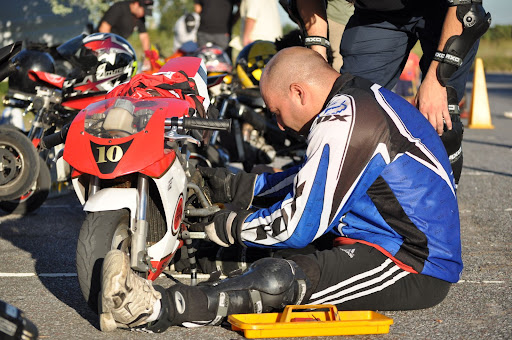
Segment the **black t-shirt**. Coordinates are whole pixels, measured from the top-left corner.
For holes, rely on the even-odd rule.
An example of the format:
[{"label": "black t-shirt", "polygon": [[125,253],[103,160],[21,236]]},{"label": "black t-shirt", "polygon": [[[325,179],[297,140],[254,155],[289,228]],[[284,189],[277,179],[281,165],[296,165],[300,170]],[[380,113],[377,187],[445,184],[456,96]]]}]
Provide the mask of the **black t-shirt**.
[{"label": "black t-shirt", "polygon": [[104,21],[111,25],[111,33],[118,34],[124,38],[128,38],[133,32],[135,27],[137,27],[139,33],[146,32],[145,22],[144,17],[139,19],[131,13],[129,5],[130,5],[130,1],[121,1],[123,2],[118,2],[112,5],[108,11],[104,15],[100,22],[100,26],[103,21]]},{"label": "black t-shirt", "polygon": [[237,0],[194,0],[195,3],[201,5],[202,9],[200,14],[201,20],[200,25],[198,30],[202,32],[213,33],[226,33],[230,34],[233,21],[233,6],[240,2]]}]

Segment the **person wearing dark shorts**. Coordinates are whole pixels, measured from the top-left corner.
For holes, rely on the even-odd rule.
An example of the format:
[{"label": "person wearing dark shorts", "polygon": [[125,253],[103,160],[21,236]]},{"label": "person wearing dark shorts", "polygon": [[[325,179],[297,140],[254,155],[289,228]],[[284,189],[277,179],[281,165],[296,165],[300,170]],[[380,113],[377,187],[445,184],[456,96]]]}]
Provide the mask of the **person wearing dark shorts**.
[{"label": "person wearing dark shorts", "polygon": [[220,47],[225,50],[227,49],[231,38],[231,31],[235,21],[235,15],[233,12],[233,7],[241,2],[238,0],[194,0],[194,8],[195,12],[200,14],[201,18],[200,25],[197,34],[197,43],[200,47],[204,46],[208,43],[211,43]]},{"label": "person wearing dark shorts", "polygon": [[283,172],[256,174],[242,172],[232,173],[226,169],[199,167],[213,202],[223,203],[224,207],[207,222],[190,225],[190,231],[205,231],[209,240],[227,249],[236,245],[250,248],[301,249],[324,238],[333,240],[315,252],[263,258],[253,262],[243,273],[234,273],[224,280],[213,280],[194,286],[179,284],[163,289],[140,277],[130,269],[130,257],[118,250],[109,251],[103,265],[100,322],[101,330],[110,331],[118,327],[143,328],[157,333],[173,325],[191,326],[220,324],[229,314],[281,311],[286,305],[334,304],[341,310],[408,310],[432,307],[445,299],[451,285],[459,280],[462,269],[459,213],[454,180],[446,152],[436,131],[417,109],[404,99],[379,85],[347,73],[339,74],[315,51],[302,47],[291,47],[279,51],[265,67],[260,82],[261,94],[269,110],[274,113],[280,129],[288,128],[306,136],[308,145],[304,162]]}]

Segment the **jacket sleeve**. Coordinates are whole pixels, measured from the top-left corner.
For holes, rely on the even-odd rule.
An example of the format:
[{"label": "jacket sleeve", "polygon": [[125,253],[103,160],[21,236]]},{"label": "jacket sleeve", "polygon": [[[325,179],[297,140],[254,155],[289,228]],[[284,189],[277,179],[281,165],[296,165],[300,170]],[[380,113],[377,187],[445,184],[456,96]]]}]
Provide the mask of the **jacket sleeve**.
[{"label": "jacket sleeve", "polygon": [[[312,126],[308,138],[308,146],[306,154],[306,160],[303,165],[287,172],[265,177],[259,176],[256,185],[255,195],[268,195],[273,189],[276,193],[283,187],[281,194],[285,194],[284,198],[268,208],[257,210],[246,218],[241,228],[241,238],[245,245],[250,246],[285,248],[302,248],[331,229],[338,224],[334,219],[343,208],[343,204],[333,205],[332,198],[337,187],[344,162],[354,123],[352,108],[348,96],[340,96],[335,101],[319,114]],[[291,176],[295,172],[292,183]],[[282,180],[276,183],[275,179]]]}]

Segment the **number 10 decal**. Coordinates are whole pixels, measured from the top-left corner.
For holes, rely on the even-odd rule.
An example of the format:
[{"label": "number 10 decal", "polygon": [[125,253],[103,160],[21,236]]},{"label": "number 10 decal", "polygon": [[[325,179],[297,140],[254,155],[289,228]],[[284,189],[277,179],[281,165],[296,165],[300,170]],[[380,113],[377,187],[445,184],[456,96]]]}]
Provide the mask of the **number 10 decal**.
[{"label": "number 10 decal", "polygon": [[120,144],[116,145],[103,145],[95,143],[91,141],[91,150],[99,171],[103,174],[108,174],[112,173],[123,158],[127,153],[130,146],[133,140]]},{"label": "number 10 decal", "polygon": [[104,163],[108,161],[116,163],[120,161],[123,156],[124,153],[122,148],[118,145],[113,145],[115,146],[98,146],[97,149],[98,152],[97,163]]}]

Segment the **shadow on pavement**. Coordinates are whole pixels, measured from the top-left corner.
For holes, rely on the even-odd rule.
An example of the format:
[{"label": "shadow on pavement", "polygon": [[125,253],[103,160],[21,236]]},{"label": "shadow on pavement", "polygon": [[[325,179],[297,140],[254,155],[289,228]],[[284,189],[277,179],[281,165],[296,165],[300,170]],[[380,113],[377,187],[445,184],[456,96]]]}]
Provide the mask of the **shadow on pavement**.
[{"label": "shadow on pavement", "polygon": [[26,261],[19,260],[14,258],[11,264],[4,264],[2,271],[24,273],[35,272],[43,286],[58,299],[73,309],[81,316],[99,330],[98,316],[90,310],[81,293],[76,273],[75,262],[76,247],[79,231],[85,216],[81,206],[73,193],[69,192],[63,195],[51,197],[37,210],[25,216],[10,215],[0,210],[0,238],[9,241],[13,246],[31,254],[34,261],[34,267],[26,265]]}]

